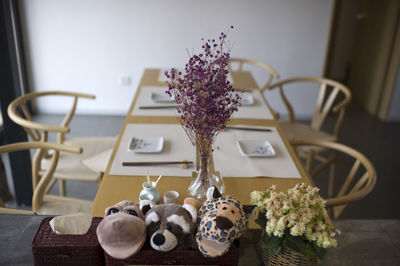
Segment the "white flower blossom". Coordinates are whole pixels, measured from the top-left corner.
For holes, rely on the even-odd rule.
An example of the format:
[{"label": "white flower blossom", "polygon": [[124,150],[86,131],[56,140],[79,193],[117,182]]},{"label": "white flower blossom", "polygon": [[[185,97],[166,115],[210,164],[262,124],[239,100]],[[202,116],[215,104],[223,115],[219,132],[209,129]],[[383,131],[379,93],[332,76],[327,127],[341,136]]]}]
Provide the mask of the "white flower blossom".
[{"label": "white flower blossom", "polygon": [[319,189],[314,187],[309,186],[305,183],[301,183],[290,189],[286,192],[276,192],[275,184],[265,191],[253,191],[250,195],[251,203],[257,205],[261,211],[265,211],[265,218],[267,222],[265,230],[269,236],[273,235],[279,237],[283,237],[286,230],[292,235],[298,237],[304,236],[307,240],[315,242],[319,246],[324,248],[331,247],[335,247],[337,243],[334,237],[341,232],[337,230],[328,222],[329,218],[325,208],[326,202],[319,195]]}]

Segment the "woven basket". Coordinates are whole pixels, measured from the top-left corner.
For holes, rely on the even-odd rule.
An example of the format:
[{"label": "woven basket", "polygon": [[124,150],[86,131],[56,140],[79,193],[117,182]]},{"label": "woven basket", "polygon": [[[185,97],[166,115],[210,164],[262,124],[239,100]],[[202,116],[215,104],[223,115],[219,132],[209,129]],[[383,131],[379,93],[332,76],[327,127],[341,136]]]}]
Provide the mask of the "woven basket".
[{"label": "woven basket", "polygon": [[91,226],[86,234],[82,235],[59,235],[53,232],[48,222],[54,217],[45,217],[42,221],[32,242],[32,251],[35,265],[104,265],[104,253],[97,239],[96,229],[102,218],[93,217]]},{"label": "woven basket", "polygon": [[277,255],[269,253],[269,252],[262,250],[262,253],[263,261],[266,266],[285,265],[297,265],[301,266],[310,265],[317,265],[318,262],[316,258],[305,258],[300,256],[288,249],[282,249]]}]

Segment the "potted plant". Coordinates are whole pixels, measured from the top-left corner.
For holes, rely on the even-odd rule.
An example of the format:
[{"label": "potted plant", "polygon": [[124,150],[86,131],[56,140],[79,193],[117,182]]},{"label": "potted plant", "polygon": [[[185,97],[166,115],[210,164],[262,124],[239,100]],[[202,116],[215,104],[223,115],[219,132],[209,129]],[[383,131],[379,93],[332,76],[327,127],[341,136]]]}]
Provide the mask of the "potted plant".
[{"label": "potted plant", "polygon": [[336,247],[337,243],[334,237],[339,231],[334,228],[329,219],[325,206],[325,202],[318,193],[318,188],[309,186],[305,183],[301,183],[290,189],[286,192],[276,192],[276,187],[273,185],[265,191],[254,191],[250,193],[251,203],[257,205],[259,209],[259,213],[256,222],[263,230],[260,246],[263,252],[263,260],[266,265],[284,265],[288,264],[303,265],[313,265],[323,260],[326,248],[331,247]]}]

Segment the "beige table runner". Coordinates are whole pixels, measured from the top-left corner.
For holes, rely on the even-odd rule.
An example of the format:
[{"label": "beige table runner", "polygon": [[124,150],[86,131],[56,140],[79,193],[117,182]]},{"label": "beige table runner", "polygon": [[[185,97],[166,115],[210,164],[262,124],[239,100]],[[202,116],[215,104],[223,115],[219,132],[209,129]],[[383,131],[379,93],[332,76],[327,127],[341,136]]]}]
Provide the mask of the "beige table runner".
[{"label": "beige table runner", "polygon": [[[160,103],[154,102],[151,98],[152,93],[165,93],[168,87],[147,86],[142,87],[136,103],[132,111],[131,116],[177,116],[176,108],[158,109],[140,109],[140,106],[166,106],[170,105],[173,106],[177,103]],[[273,117],[269,109],[266,105],[259,91],[255,90],[248,94],[252,97],[254,101],[254,105],[245,105],[240,107],[238,112],[235,112],[231,118],[241,118],[264,119],[273,120]]]},{"label": "beige table runner", "polygon": [[[196,159],[195,148],[190,142],[184,131],[179,124],[174,125],[164,124],[128,124],[122,137],[109,174],[112,175],[127,175],[131,176],[138,175],[145,175],[148,170],[150,175],[176,176],[186,176],[191,177],[191,173],[196,170],[195,165]],[[161,135],[164,139],[164,146],[162,152],[158,153],[139,154],[128,150],[128,147],[132,137],[156,137]],[[195,163],[186,169],[184,169],[179,165],[142,166],[136,166],[130,167],[126,166],[122,166],[122,162],[164,161],[181,161],[183,160],[192,161]]]},{"label": "beige table runner", "polygon": [[[276,178],[302,178],[290,154],[275,127],[269,127],[273,132],[244,131],[238,130],[226,130],[218,135],[215,144],[215,150],[213,154],[215,169],[221,172],[223,177],[255,177],[264,176]],[[245,157],[241,155],[237,143],[238,140],[268,140],[277,154],[273,157]]]}]

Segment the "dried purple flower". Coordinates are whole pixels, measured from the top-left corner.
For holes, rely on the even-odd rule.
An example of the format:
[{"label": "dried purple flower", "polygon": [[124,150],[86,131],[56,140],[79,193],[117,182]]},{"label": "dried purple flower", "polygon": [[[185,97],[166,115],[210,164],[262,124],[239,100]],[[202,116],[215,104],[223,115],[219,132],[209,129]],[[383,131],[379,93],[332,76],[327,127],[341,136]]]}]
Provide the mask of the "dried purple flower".
[{"label": "dried purple flower", "polygon": [[209,39],[201,45],[203,51],[198,55],[194,54],[189,58],[189,62],[185,66],[185,74],[178,73],[173,69],[168,73],[166,73],[168,88],[166,92],[169,95],[174,95],[177,105],[178,117],[192,144],[196,146],[200,154],[206,154],[210,152],[213,144],[218,133],[224,129],[233,112],[237,111],[240,104],[240,95],[234,92],[234,90],[227,79],[228,72],[227,68],[230,55],[230,49],[226,45],[225,41],[228,36],[222,32],[219,38],[219,43]]}]

